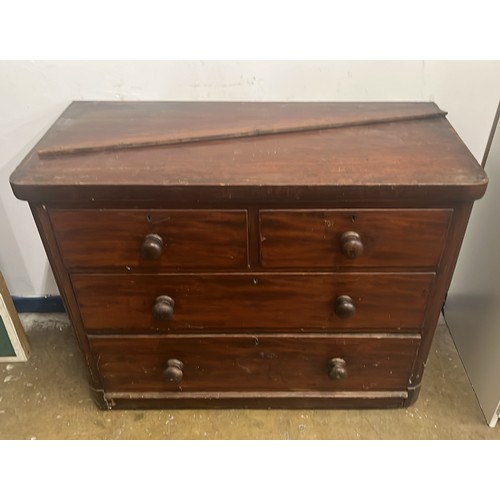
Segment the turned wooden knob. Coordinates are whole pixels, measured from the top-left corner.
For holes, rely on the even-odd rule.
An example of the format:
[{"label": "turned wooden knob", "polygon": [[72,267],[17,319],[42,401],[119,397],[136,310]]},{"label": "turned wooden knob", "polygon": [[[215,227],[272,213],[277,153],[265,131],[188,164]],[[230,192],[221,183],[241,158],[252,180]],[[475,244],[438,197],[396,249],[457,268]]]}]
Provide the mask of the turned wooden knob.
[{"label": "turned wooden knob", "polygon": [[328,375],[330,379],[334,380],[338,380],[345,379],[347,375],[346,363],[344,359],[340,358],[333,358],[329,361],[328,368],[329,366],[329,371]]},{"label": "turned wooden knob", "polygon": [[350,259],[354,259],[359,257],[363,254],[364,246],[359,234],[353,231],[347,231],[342,234],[340,239],[341,251],[344,256]]},{"label": "turned wooden knob", "polygon": [[164,249],[164,245],[162,237],[157,234],[148,234],[143,240],[141,244],[140,251],[141,258],[148,260],[157,260],[161,258]]},{"label": "turned wooden knob", "polygon": [[153,307],[152,312],[153,317],[157,320],[162,321],[170,320],[173,316],[174,308],[175,301],[171,297],[164,295],[159,296],[155,299],[155,303]]},{"label": "turned wooden knob", "polygon": [[174,359],[170,359],[167,363],[167,368],[163,371],[164,378],[171,382],[181,382],[183,378],[183,371],[184,365],[181,360]]},{"label": "turned wooden knob", "polygon": [[343,319],[351,317],[355,313],[356,309],[354,305],[353,301],[351,297],[347,295],[340,295],[335,299],[334,309],[335,313],[338,317]]}]

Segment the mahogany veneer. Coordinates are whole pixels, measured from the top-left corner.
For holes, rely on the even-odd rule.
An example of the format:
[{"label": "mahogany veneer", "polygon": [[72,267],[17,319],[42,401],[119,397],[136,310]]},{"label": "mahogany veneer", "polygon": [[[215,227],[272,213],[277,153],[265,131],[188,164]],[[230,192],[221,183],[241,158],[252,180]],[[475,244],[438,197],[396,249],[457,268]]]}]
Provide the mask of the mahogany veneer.
[{"label": "mahogany veneer", "polygon": [[89,371],[90,385],[100,408],[265,407],[394,407],[411,404],[417,397],[437,321],[450,282],[473,202],[485,193],[487,177],[445,118],[445,113],[432,103],[243,103],[73,102],[10,177],[15,195],[29,202]]}]

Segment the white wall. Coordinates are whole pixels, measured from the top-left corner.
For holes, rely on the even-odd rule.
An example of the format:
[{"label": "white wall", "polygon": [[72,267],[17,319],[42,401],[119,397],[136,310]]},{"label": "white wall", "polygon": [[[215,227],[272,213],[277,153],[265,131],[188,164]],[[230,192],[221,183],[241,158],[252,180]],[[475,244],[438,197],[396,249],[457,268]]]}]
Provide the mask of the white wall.
[{"label": "white wall", "polygon": [[225,61],[219,62],[105,61],[51,62],[5,61],[0,63],[0,266],[13,296],[38,296],[58,293],[27,204],[14,198],[7,178],[24,156],[72,100],[315,100],[370,100],[389,101],[402,100],[425,101],[432,100],[449,113],[449,120],[477,159],[481,160],[499,97],[500,81],[500,61],[474,61],[401,61],[279,62]]}]

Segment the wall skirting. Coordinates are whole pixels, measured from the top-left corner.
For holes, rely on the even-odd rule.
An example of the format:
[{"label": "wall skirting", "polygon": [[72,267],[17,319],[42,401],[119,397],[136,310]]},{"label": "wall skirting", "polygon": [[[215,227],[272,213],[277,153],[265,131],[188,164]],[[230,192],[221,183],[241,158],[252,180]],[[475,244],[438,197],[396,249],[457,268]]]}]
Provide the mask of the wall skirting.
[{"label": "wall skirting", "polygon": [[12,298],[15,308],[18,313],[33,312],[46,313],[65,312],[65,309],[62,300],[60,296],[23,297],[19,297],[13,296]]}]

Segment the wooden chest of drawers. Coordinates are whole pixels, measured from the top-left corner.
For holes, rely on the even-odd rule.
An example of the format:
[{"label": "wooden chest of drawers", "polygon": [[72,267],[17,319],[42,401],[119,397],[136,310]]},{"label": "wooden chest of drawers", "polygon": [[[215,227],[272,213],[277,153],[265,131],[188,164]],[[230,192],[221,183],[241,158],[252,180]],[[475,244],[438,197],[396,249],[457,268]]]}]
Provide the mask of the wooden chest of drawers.
[{"label": "wooden chest of drawers", "polygon": [[483,196],[487,182],[485,174],[448,123],[443,112],[430,103],[156,103],[74,102],[11,176],[11,185],[18,198],[28,200],[89,370],[90,384],[100,408],[197,407],[393,407],[411,404],[417,397],[432,339],[474,200]]}]

